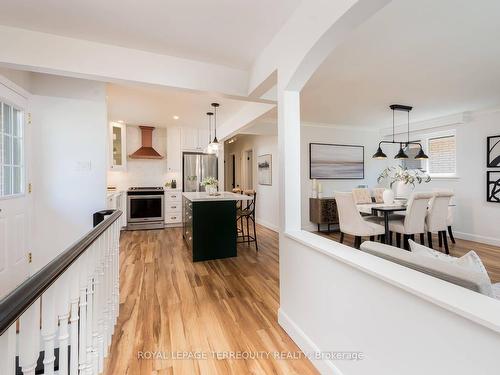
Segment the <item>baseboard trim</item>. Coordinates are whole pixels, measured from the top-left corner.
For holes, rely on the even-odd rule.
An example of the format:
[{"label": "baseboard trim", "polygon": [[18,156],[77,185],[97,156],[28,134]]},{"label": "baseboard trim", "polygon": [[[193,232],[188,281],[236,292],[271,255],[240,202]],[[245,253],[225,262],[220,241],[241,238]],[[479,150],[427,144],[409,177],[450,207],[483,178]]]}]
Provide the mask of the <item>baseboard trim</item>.
[{"label": "baseboard trim", "polygon": [[280,229],[276,226],[264,220],[257,218],[256,220],[257,224],[261,225],[275,232],[278,232],[279,230]]},{"label": "baseboard trim", "polygon": [[491,237],[477,235],[469,233],[461,232],[460,232],[453,230],[454,237],[461,239],[477,242],[495,246],[500,246],[500,239]]},{"label": "baseboard trim", "polygon": [[[281,326],[303,352],[321,352],[320,348],[319,348],[281,308],[278,309],[278,322]],[[335,366],[331,360],[324,360],[310,359],[311,362],[321,374],[338,375],[343,375],[343,373]]]}]

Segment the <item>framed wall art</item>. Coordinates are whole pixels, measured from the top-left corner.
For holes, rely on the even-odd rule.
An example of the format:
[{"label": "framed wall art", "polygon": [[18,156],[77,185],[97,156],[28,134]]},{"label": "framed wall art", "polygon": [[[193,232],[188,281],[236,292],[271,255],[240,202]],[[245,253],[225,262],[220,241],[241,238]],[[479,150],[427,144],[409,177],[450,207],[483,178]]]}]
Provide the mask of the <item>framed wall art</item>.
[{"label": "framed wall art", "polygon": [[487,167],[490,168],[500,168],[500,135],[496,135],[498,136],[493,136],[487,137]]},{"label": "framed wall art", "polygon": [[489,202],[500,203],[500,171],[488,171],[487,174],[487,201]]},{"label": "framed wall art", "polygon": [[258,183],[261,185],[272,185],[272,154],[265,154],[258,157]]},{"label": "framed wall art", "polygon": [[318,143],[309,143],[310,170],[310,179],[364,179],[364,147],[356,145],[324,144]]}]

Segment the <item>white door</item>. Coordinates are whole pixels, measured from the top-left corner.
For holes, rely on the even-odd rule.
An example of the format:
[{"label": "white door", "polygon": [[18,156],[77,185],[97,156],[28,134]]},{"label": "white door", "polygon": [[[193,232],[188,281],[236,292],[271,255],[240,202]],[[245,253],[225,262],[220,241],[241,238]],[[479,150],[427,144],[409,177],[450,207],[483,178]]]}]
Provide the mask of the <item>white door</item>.
[{"label": "white door", "polygon": [[26,123],[27,93],[19,88],[15,91],[8,87],[4,79],[0,75],[0,186],[0,299],[29,276],[28,256],[30,241],[30,201],[28,189],[28,184],[29,136],[28,132],[29,128]]},{"label": "white door", "polygon": [[246,188],[250,190],[253,189],[253,151],[249,149],[246,153],[245,162],[246,162],[245,166],[246,182]]}]

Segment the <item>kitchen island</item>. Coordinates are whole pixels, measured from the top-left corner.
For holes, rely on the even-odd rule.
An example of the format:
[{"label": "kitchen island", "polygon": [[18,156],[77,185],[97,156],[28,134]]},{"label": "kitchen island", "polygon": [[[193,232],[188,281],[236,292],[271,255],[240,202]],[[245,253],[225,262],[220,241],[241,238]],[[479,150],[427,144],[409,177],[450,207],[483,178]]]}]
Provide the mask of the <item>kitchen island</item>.
[{"label": "kitchen island", "polygon": [[248,201],[254,199],[250,196],[226,192],[220,192],[219,195],[212,196],[204,192],[185,192],[183,195],[183,236],[190,251],[191,250],[193,262],[200,261],[233,257],[237,256],[237,252],[236,241],[237,237],[236,218],[236,201]]}]

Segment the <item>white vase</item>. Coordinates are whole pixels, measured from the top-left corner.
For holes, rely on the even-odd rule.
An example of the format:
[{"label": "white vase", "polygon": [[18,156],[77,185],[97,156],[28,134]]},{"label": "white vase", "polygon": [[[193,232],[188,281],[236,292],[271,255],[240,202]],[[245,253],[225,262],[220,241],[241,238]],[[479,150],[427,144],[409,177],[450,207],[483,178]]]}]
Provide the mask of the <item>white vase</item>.
[{"label": "white vase", "polygon": [[385,189],[383,193],[383,202],[386,204],[390,204],[394,203],[394,199],[395,195],[392,189]]},{"label": "white vase", "polygon": [[413,189],[413,185],[409,184],[406,184],[401,181],[399,181],[395,183],[395,198],[398,199],[408,199]]},{"label": "white vase", "polygon": [[216,195],[217,191],[217,187],[213,185],[206,185],[206,192],[210,195]]}]

